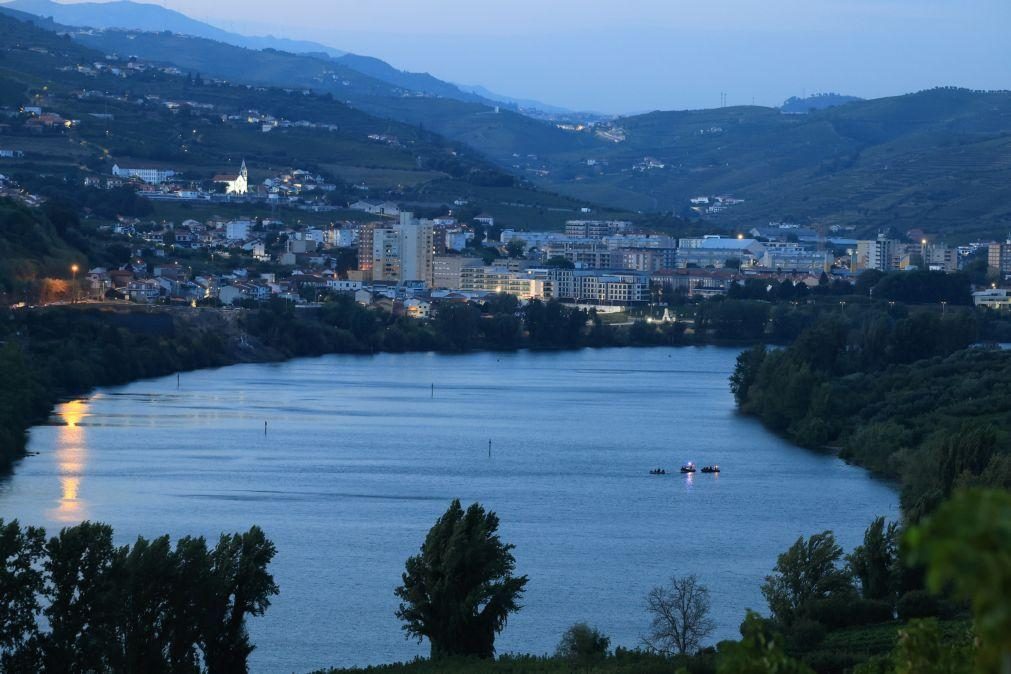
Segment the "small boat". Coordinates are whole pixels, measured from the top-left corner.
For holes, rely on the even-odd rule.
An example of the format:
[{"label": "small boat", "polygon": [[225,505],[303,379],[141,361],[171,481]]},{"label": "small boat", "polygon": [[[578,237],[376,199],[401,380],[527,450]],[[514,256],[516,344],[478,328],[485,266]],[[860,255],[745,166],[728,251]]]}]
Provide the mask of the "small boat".
[{"label": "small boat", "polygon": [[650,474],[653,475],[666,475],[666,470],[662,468],[658,468],[650,470]]},{"label": "small boat", "polygon": [[710,466],[704,466],[701,470],[702,473],[720,473],[720,469],[718,465],[712,465]]},{"label": "small boat", "polygon": [[696,473],[696,468],[694,462],[689,462],[689,463],[681,467],[680,470],[681,473]]}]

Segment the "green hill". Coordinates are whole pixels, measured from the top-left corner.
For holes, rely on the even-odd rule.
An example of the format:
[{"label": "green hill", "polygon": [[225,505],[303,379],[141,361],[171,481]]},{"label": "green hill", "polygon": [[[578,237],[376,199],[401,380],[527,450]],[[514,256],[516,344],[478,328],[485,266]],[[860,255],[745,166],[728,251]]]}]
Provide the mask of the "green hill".
[{"label": "green hill", "polygon": [[72,32],[75,41],[101,51],[174,65],[184,70],[237,83],[310,89],[320,93],[330,93],[337,99],[372,114],[425,128],[456,142],[466,143],[503,166],[512,168],[514,153],[522,156],[547,151],[555,152],[574,151],[599,144],[594,138],[565,133],[552,124],[522,115],[502,105],[495,113],[497,104],[427,76],[398,71],[379,61],[351,55],[335,59],[313,54],[297,54],[273,50],[251,50],[207,39],[174,34],[116,30],[92,31]]},{"label": "green hill", "polygon": [[[923,227],[927,231],[952,234],[954,239],[1003,234],[1011,224],[1011,93],[939,89],[897,97],[853,102],[803,115],[787,115],[770,108],[742,107],[683,112],[659,112],[616,120],[626,139],[590,155],[582,153],[556,153],[548,156],[551,173],[538,182],[567,194],[631,208],[684,210],[692,196],[726,194],[746,201],[729,209],[716,220],[733,226],[783,220],[855,226],[858,233],[871,234],[878,229]],[[665,167],[637,172],[633,167],[649,155]],[[598,159],[597,167],[586,167],[585,158]]]},{"label": "green hill", "polygon": [[[541,192],[503,172],[466,146],[455,144],[420,126],[382,119],[340,101],[329,93],[309,93],[301,87],[282,89],[265,85],[267,76],[262,86],[240,85],[175,74],[122,59],[107,61],[104,53],[0,13],[0,31],[8,38],[0,48],[0,104],[12,107],[31,103],[79,124],[32,134],[16,116],[3,144],[24,151],[24,158],[3,160],[2,171],[29,185],[45,177],[81,179],[86,174],[109,174],[113,163],[156,165],[180,171],[192,179],[203,180],[247,160],[254,182],[292,166],[320,170],[353,185],[366,180],[372,197],[436,206],[464,199],[496,216],[500,206],[505,214],[517,202],[539,209],[558,209],[574,216],[586,202]],[[275,73],[283,73],[289,56],[278,52],[252,52],[204,40],[224,60],[234,51],[263,58],[261,73],[276,63]],[[292,123],[265,134],[256,119],[265,114]],[[360,75],[366,85],[380,88],[388,86]],[[348,199],[365,195],[348,189]],[[521,220],[506,220],[504,224],[527,224]]]}]

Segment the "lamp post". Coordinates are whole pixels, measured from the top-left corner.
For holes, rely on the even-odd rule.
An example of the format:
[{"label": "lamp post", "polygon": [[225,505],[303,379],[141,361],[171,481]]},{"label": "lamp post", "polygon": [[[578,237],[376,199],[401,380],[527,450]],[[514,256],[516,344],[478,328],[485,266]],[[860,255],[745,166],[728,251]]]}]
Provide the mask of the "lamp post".
[{"label": "lamp post", "polygon": [[79,267],[77,263],[71,265],[72,279],[72,287],[71,304],[76,303],[77,295],[77,281],[76,283],[77,274],[79,270]]}]

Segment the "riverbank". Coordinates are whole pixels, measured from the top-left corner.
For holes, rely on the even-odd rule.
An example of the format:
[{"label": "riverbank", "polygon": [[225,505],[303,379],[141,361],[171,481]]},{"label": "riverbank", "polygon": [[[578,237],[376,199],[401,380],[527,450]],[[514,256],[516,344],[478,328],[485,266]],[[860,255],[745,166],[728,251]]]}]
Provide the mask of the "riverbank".
[{"label": "riverbank", "polygon": [[785,349],[768,351],[760,346],[741,354],[731,383],[741,411],[760,420],[767,428],[805,447],[839,446],[841,459],[900,482],[903,513],[914,522],[927,515],[959,487],[1011,488],[1011,353],[999,349],[971,347],[975,339],[974,327],[961,315],[945,317],[921,314],[896,319],[881,315],[848,320],[837,318],[816,324]]}]

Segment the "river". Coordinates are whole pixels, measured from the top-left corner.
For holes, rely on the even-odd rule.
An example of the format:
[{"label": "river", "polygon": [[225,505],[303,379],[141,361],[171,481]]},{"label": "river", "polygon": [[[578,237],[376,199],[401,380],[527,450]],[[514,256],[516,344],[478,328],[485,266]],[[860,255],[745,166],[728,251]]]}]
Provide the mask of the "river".
[{"label": "river", "polygon": [[[797,537],[832,529],[849,550],[875,515],[898,517],[897,495],[889,486],[838,459],[792,446],[736,412],[727,383],[738,349],[705,347],[434,355],[336,356],[199,371],[174,376],[105,389],[57,408],[52,424],[31,429],[30,455],[0,485],[0,515],[54,530],[87,519],[111,523],[121,544],[141,535],[216,535],[259,524],[279,548],[272,570],[282,591],[264,617],[251,620],[254,672],[304,672],[323,666],[362,665],[408,659],[427,650],[401,635],[393,592],[407,557],[416,552],[427,530],[453,499],[479,501],[500,515],[502,537],[515,545],[519,572],[530,576],[523,607],[496,642],[499,651],[551,652],[567,625],[584,620],[601,628],[618,645],[633,647],[648,623],[642,604],[647,590],[675,574],[697,573],[711,591],[717,638],[734,638],[746,608],[766,610],[758,587],[776,559]],[[676,469],[685,461],[721,464],[722,474],[683,476]],[[652,476],[647,471],[660,465],[675,474]]]}]

